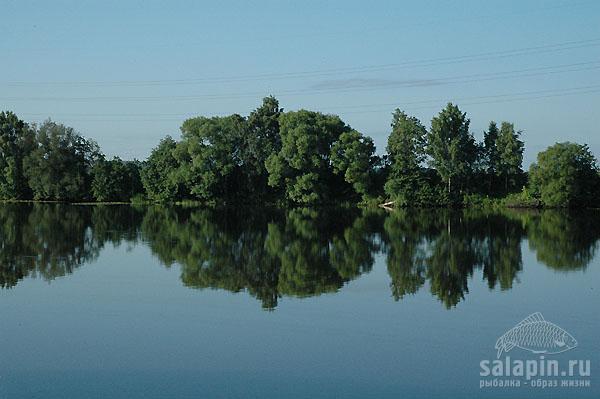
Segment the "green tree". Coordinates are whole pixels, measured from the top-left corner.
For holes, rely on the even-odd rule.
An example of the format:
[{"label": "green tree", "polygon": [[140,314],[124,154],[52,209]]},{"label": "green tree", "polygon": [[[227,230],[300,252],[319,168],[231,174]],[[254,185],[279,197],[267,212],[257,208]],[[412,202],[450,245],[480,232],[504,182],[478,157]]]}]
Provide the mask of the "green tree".
[{"label": "green tree", "polygon": [[395,200],[399,206],[407,206],[414,205],[420,202],[420,195],[426,183],[423,171],[423,163],[426,158],[426,139],[427,133],[426,129],[417,118],[409,116],[401,110],[397,109],[393,112],[392,131],[388,139],[387,148],[388,159],[390,166],[390,171],[385,187],[386,194]]},{"label": "green tree", "polygon": [[20,199],[28,197],[30,193],[23,171],[23,158],[32,150],[34,141],[34,136],[29,127],[12,112],[0,112],[0,199]]},{"label": "green tree", "polygon": [[494,184],[494,180],[497,174],[499,161],[499,156],[497,143],[499,132],[496,122],[492,121],[489,124],[487,131],[484,131],[483,150],[483,158],[484,168],[488,182],[488,193],[492,194],[492,189]]},{"label": "green tree", "polygon": [[432,119],[432,125],[428,137],[428,149],[432,165],[437,171],[442,179],[446,182],[447,190],[450,195],[454,194],[457,187],[461,192],[467,187],[468,179],[472,174],[474,165],[477,159],[478,149],[473,136],[469,132],[470,120],[466,117],[466,113],[461,112],[459,108],[449,102],[445,109]]},{"label": "green tree", "polygon": [[345,186],[345,182],[341,179],[335,177],[331,161],[331,147],[341,134],[352,130],[338,117],[305,110],[284,113],[279,117],[282,146],[280,152],[271,154],[265,163],[270,177],[268,181],[270,186],[283,189],[287,200],[300,204],[312,204],[327,201],[332,197],[333,191]]},{"label": "green tree", "polygon": [[270,155],[279,152],[281,148],[281,137],[279,131],[279,117],[282,113],[283,109],[279,107],[279,103],[277,99],[271,96],[263,99],[262,106],[251,112],[247,120],[247,127],[241,152],[242,164],[247,180],[248,187],[252,187],[252,195],[255,197],[263,197],[268,194],[268,172],[265,165],[266,161]]},{"label": "green tree", "polygon": [[24,158],[24,167],[25,175],[32,190],[34,199],[39,200],[56,200],[63,201],[86,200],[91,199],[91,170],[94,164],[100,159],[101,155],[98,145],[93,141],[85,139],[72,128],[48,120],[36,129],[36,147]]},{"label": "green tree", "polygon": [[174,154],[180,165],[179,171],[180,177],[186,184],[188,191],[196,198],[206,201],[218,199],[232,199],[243,196],[246,192],[240,192],[240,184],[244,181],[241,155],[247,126],[244,118],[238,115],[208,118],[199,117],[186,120],[181,127],[182,139]]},{"label": "green tree", "polygon": [[375,151],[375,147],[371,138],[366,137],[353,129],[352,131],[342,133],[334,143],[331,150],[331,161],[333,166],[334,172],[339,175],[343,175],[345,182],[351,184],[355,192],[364,196],[370,191],[370,187],[373,168],[376,162]]},{"label": "green tree", "polygon": [[587,146],[568,142],[555,144],[537,155],[537,162],[531,165],[529,174],[530,180],[530,189],[534,196],[539,197],[544,205],[550,207],[565,207],[586,206],[597,204],[599,191],[599,180],[598,169],[595,158]]},{"label": "green tree", "polygon": [[166,136],[152,151],[151,154],[143,166],[140,174],[143,186],[147,196],[150,200],[159,202],[172,201],[181,199],[184,194],[184,189],[183,185],[178,179],[177,171],[179,167],[179,163],[174,154],[177,144],[170,136]]},{"label": "green tree", "polygon": [[514,124],[507,122],[502,122],[500,130],[496,140],[497,156],[498,156],[496,170],[496,174],[504,181],[505,194],[518,189],[517,185],[523,173],[522,167],[524,144],[519,138],[522,132],[514,130]]},{"label": "green tree", "polygon": [[96,163],[92,169],[92,183],[91,188],[94,199],[98,201],[128,201],[134,196],[142,192],[143,190],[141,183],[139,168],[140,168],[139,162],[135,161],[129,162],[124,161],[115,156],[112,160],[105,160],[103,159]]}]

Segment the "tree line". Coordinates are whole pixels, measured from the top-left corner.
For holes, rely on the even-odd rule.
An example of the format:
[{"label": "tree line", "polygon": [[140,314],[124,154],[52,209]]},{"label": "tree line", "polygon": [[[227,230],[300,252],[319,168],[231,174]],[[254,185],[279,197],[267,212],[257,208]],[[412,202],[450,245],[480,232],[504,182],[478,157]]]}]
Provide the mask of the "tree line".
[{"label": "tree line", "polygon": [[12,112],[0,112],[0,200],[96,201],[100,202],[142,200],[157,202],[196,201],[209,204],[254,204],[307,205],[368,202],[374,203],[391,202],[398,207],[429,207],[470,205],[491,202],[514,206],[579,207],[593,206],[600,196],[600,175],[596,160],[587,146],[568,142],[555,144],[539,154],[527,173],[522,168],[524,145],[520,131],[510,122],[490,123],[480,143],[474,138],[467,114],[451,103],[433,117],[429,129],[416,118],[398,109],[394,111],[385,154],[377,155],[371,138],[354,129],[336,116],[308,110],[284,111],[275,97],[266,97],[258,108],[245,117],[237,114],[220,117],[197,117],[186,120],[181,127],[181,138],[176,140],[169,136],[160,141],[145,161],[125,161],[118,158],[107,159],[95,142],[83,137],[72,128],[49,120],[39,125],[25,123]]}]

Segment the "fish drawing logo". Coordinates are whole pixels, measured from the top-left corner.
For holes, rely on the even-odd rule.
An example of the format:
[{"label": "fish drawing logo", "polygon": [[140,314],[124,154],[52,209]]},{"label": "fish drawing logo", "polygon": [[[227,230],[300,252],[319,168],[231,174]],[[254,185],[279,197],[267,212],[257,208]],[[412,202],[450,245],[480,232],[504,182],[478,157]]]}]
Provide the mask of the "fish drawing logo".
[{"label": "fish drawing logo", "polygon": [[495,345],[495,349],[497,349],[497,358],[499,358],[503,352],[508,352],[516,347],[538,354],[554,354],[563,352],[577,347],[577,341],[573,336],[559,326],[545,320],[543,316],[540,312],[535,312],[527,317],[505,333],[498,339]]}]

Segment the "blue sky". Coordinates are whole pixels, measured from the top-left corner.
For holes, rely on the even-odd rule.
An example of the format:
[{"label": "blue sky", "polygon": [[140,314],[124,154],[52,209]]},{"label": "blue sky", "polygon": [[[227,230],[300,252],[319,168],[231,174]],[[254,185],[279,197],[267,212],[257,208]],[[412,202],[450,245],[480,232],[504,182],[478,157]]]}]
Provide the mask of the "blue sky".
[{"label": "blue sky", "polygon": [[80,133],[97,141],[108,156],[145,158],[162,137],[169,134],[178,138],[181,122],[190,116],[238,113],[245,115],[260,104],[262,97],[273,93],[285,109],[307,108],[340,115],[349,125],[374,138],[380,153],[384,150],[393,109],[398,107],[417,117],[428,127],[432,117],[449,101],[454,101],[470,116],[472,132],[479,138],[490,120],[514,122],[526,143],[526,165],[541,150],[559,140],[588,143],[596,155],[600,155],[600,2],[596,1],[283,1],[52,1],[2,1],[0,24],[0,109],[13,111],[26,121],[40,122],[48,117],[76,128]]}]

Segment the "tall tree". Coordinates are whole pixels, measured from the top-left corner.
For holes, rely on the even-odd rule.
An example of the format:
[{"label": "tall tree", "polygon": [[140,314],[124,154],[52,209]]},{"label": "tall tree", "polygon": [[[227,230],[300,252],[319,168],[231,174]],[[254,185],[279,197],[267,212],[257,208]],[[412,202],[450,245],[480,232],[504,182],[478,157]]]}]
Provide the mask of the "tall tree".
[{"label": "tall tree", "polygon": [[246,120],[238,114],[228,116],[208,118],[200,117],[186,120],[181,127],[182,139],[175,152],[175,156],[180,163],[180,170],[181,178],[185,181],[190,193],[197,198],[201,200],[230,199],[236,196],[243,197],[246,193],[239,190],[243,178],[242,161],[241,157],[246,131]]},{"label": "tall tree", "polygon": [[26,124],[21,120],[12,112],[0,112],[0,199],[20,199],[30,197],[29,189],[23,171],[23,158],[33,149],[34,141],[34,135]]},{"label": "tall tree", "polygon": [[466,117],[466,113],[461,112],[459,108],[451,103],[446,106],[437,116],[432,119],[432,125],[428,137],[428,149],[432,165],[437,171],[442,179],[446,182],[448,192],[452,197],[457,187],[460,191],[465,188],[468,179],[472,172],[478,153],[478,148],[472,135],[469,131],[470,120]]},{"label": "tall tree", "polygon": [[488,179],[488,193],[491,193],[494,180],[497,174],[499,158],[497,143],[499,132],[497,125],[494,121],[490,121],[487,131],[484,131],[483,152],[484,169]]},{"label": "tall tree", "polygon": [[508,122],[502,122],[500,130],[496,142],[498,158],[496,174],[504,181],[505,187],[505,194],[516,188],[517,180],[523,173],[522,168],[524,144],[520,139],[521,131],[515,131],[513,124]]},{"label": "tall tree", "polygon": [[283,111],[279,106],[279,101],[274,97],[270,96],[264,98],[261,106],[255,110],[251,112],[248,118],[248,134],[246,138],[245,153],[245,163],[249,165],[259,173],[267,172],[264,164],[269,155],[280,150],[281,146],[281,138],[279,132],[279,118]]},{"label": "tall tree", "polygon": [[355,192],[363,196],[369,193],[372,176],[373,167],[377,160],[375,156],[375,147],[373,141],[370,137],[366,137],[353,129],[352,131],[342,133],[337,141],[332,145],[331,154],[331,160],[335,173],[344,177],[345,182],[351,184]]},{"label": "tall tree", "polygon": [[245,175],[247,176],[248,191],[251,192],[253,197],[264,197],[267,193],[269,185],[267,185],[268,175],[265,164],[267,159],[270,155],[278,152],[281,148],[281,138],[279,132],[279,117],[282,113],[283,109],[279,107],[279,101],[274,97],[270,96],[263,99],[262,106],[251,112],[247,120],[247,127],[242,145],[241,160]]},{"label": "tall tree", "polygon": [[391,123],[392,131],[388,139],[387,148],[388,160],[390,164],[389,178],[385,184],[385,193],[397,201],[398,205],[405,206],[415,205],[418,195],[424,184],[423,163],[426,158],[426,143],[427,133],[426,129],[417,118],[409,116],[397,108],[393,114],[393,118]]},{"label": "tall tree", "polygon": [[24,171],[35,200],[55,200],[64,201],[87,200],[91,199],[91,169],[101,156],[100,149],[94,141],[86,139],[77,133],[73,128],[47,120],[36,129],[36,147],[24,159]]},{"label": "tall tree", "polygon": [[178,200],[182,198],[185,192],[183,185],[178,179],[177,171],[180,165],[174,154],[177,144],[170,136],[166,136],[152,151],[149,157],[142,167],[141,174],[142,183],[148,198],[153,201],[161,202]]}]

